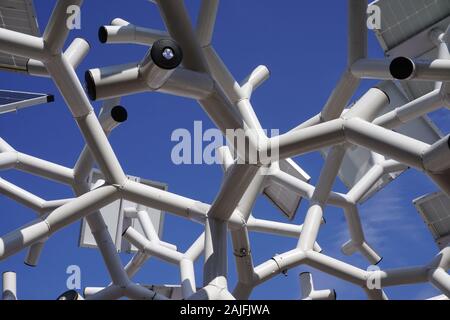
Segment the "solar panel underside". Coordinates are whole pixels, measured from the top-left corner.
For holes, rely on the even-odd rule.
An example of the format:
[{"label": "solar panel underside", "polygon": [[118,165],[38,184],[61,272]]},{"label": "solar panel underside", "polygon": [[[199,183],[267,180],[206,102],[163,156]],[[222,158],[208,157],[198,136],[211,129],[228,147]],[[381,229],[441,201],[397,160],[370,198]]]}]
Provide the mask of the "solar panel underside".
[{"label": "solar panel underside", "polygon": [[421,214],[424,220],[427,224],[431,232],[439,247],[445,247],[449,242],[450,238],[450,199],[445,193],[440,192],[438,193],[434,193],[420,198],[413,201],[417,209]]},{"label": "solar panel underside", "polygon": [[380,7],[381,11],[381,29],[375,31],[385,51],[389,51],[412,37],[450,15],[450,0],[378,0],[373,3]]},{"label": "solar panel underside", "polygon": [[[19,32],[25,33],[30,35],[39,36],[39,29],[32,0],[0,0],[0,27]],[[25,71],[28,59],[26,58],[3,53],[0,52],[0,68],[21,71]]]},{"label": "solar panel underside", "polygon": [[51,95],[35,93],[23,92],[4,90],[0,90],[0,114],[16,111],[24,108],[33,106],[47,103],[53,101],[54,97]]}]

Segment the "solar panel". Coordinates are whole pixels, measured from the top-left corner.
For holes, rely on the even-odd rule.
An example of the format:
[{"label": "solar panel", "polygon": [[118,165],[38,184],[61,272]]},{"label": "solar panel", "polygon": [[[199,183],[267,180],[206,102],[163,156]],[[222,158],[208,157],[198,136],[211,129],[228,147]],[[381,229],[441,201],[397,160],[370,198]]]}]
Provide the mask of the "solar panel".
[{"label": "solar panel", "polygon": [[436,243],[441,250],[450,244],[450,198],[445,194],[441,192],[437,192],[423,196],[413,201],[416,208],[422,216],[434,238]]},{"label": "solar panel", "polygon": [[[118,252],[122,252],[133,253],[139,250],[121,237],[123,232],[130,226],[143,235],[144,233],[138,220],[133,218],[126,217],[124,212],[126,208],[137,208],[137,204],[123,199],[119,199],[108,205],[100,210],[101,215],[102,215],[109,232]],[[162,237],[164,221],[164,212],[144,206],[140,206],[139,210],[146,210],[151,221],[160,238]],[[83,219],[82,222],[79,243],[79,247],[94,248],[98,248],[86,219]],[[147,180],[132,176],[127,176],[130,180],[138,182],[163,190],[167,190],[167,185],[157,182]],[[103,180],[103,176],[99,170],[92,170],[89,179],[89,183],[91,188]]]},{"label": "solar panel", "polygon": [[[291,220],[294,219],[297,210],[301,202],[302,198],[295,192],[286,187],[273,183],[264,189],[263,194],[279,209]],[[310,176],[305,172],[291,159],[287,159],[279,162],[280,170],[293,176],[303,181],[307,182],[310,180]]]},{"label": "solar panel", "polygon": [[54,101],[54,96],[52,95],[35,93],[14,91],[6,90],[0,90],[0,114],[11,112],[28,107],[36,105],[43,104]]},{"label": "solar panel", "polygon": [[[416,0],[412,1],[396,0],[377,0],[373,4],[379,6],[381,10],[381,29],[374,31],[381,45],[385,52],[386,56],[391,57],[406,56],[418,59],[433,60],[438,57],[438,51],[435,44],[431,40],[428,33],[435,28],[445,31],[450,23],[450,1],[446,0]],[[401,84],[407,95],[411,100],[419,97],[430,92],[434,89],[434,83],[425,81],[401,81]]]},{"label": "solar panel", "polygon": [[[446,0],[376,0],[371,5],[377,5],[381,11],[381,29],[374,30],[384,50],[387,52],[400,45],[411,38],[433,26],[450,15],[450,1]],[[423,54],[425,51],[417,54]],[[443,29],[445,31],[446,25]]]},{"label": "solar panel", "polygon": [[[24,33],[35,36],[39,36],[40,34],[35,12],[33,2],[32,0],[0,0],[0,27]],[[27,58],[20,57],[0,52],[0,69],[5,69],[19,71],[25,71],[27,68]]]}]

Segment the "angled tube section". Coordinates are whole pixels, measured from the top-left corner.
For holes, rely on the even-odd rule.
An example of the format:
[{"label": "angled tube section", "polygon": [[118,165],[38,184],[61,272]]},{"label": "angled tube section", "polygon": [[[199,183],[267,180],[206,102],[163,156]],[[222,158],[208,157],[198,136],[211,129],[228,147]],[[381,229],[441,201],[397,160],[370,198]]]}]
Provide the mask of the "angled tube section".
[{"label": "angled tube section", "polygon": [[219,5],[219,0],[202,0],[199,15],[197,21],[196,33],[200,47],[204,47],[210,45],[212,40],[216,18]]},{"label": "angled tube section", "polygon": [[438,269],[432,270],[429,274],[429,281],[444,294],[449,298],[450,298],[450,276],[445,270],[441,268],[436,268]]},{"label": "angled tube section", "polygon": [[3,28],[0,28],[0,51],[6,53],[13,55],[16,55],[27,58],[31,58],[42,61],[46,58],[46,54],[45,45],[43,39],[38,37],[33,36],[18,32]]},{"label": "angled tube section", "polygon": [[353,75],[359,78],[370,79],[397,80],[409,80],[432,81],[441,81],[446,82],[450,80],[450,60],[442,59],[438,59],[430,61],[414,60],[404,57],[398,57],[392,60],[384,59],[361,59],[354,63],[351,68]]},{"label": "angled tube section", "polygon": [[429,172],[434,173],[442,173],[447,171],[450,167],[450,134],[442,139],[435,143],[426,150],[423,155],[423,161],[425,169]]},{"label": "angled tube section", "polygon": [[[74,69],[76,69],[86,56],[88,54],[90,47],[89,43],[85,40],[81,38],[77,38],[73,40],[73,41],[64,53],[65,56]],[[43,62],[34,59],[30,59],[27,63],[27,70],[28,74],[35,76],[50,77],[45,66]]]},{"label": "angled tube section", "polygon": [[199,42],[191,23],[188,13],[183,0],[155,0],[158,6],[162,17],[170,35],[181,47],[185,55],[185,59],[183,61],[183,65],[187,68],[195,71],[204,72],[208,70],[207,65],[203,56]]},{"label": "angled tube section", "polygon": [[68,23],[68,17],[69,13],[68,9],[72,6],[79,7],[83,4],[83,0],[58,0],[53,10],[43,35],[43,39],[45,43],[46,50],[52,55],[58,54],[61,51],[70,31]]},{"label": "angled tube section", "polygon": [[81,85],[75,72],[67,60],[62,54],[54,57],[45,63],[46,67],[64,98],[72,113],[77,123],[92,154],[108,182],[119,185],[123,184],[126,179],[125,175],[99,122]]},{"label": "angled tube section", "polygon": [[227,264],[227,223],[210,217],[205,221],[205,260],[203,270],[203,280],[204,286],[212,285],[213,286],[227,291],[228,286],[227,281],[227,275],[228,271]]},{"label": "angled tube section", "polygon": [[128,227],[123,234],[124,238],[139,249],[143,251],[148,255],[153,256],[169,263],[178,265],[183,258],[183,254],[170,249],[164,247],[158,244],[154,244],[148,240],[132,227]]},{"label": "angled tube section", "polygon": [[73,222],[110,203],[118,199],[119,195],[116,188],[111,186],[105,186],[90,192],[60,207],[47,215],[43,216],[20,228],[7,234],[0,238],[0,261],[9,256],[38,241],[44,239],[53,233]]},{"label": "angled tube section", "polygon": [[17,300],[17,283],[16,274],[15,272],[7,271],[9,272],[4,272],[2,275],[3,286],[2,293],[2,300]]},{"label": "angled tube section", "polygon": [[299,277],[300,281],[301,289],[302,300],[336,300],[336,294],[335,290],[324,290],[316,291],[314,288],[313,279],[311,273],[307,272],[302,272]]},{"label": "angled tube section", "polygon": [[17,153],[17,162],[15,165],[16,169],[49,179],[54,181],[68,185],[73,184],[74,178],[73,170],[54,163],[21,153]]},{"label": "angled tube section", "polygon": [[259,167],[250,165],[244,165],[234,164],[226,174],[224,181],[219,192],[214,201],[208,214],[209,218],[219,219],[225,221],[227,221],[231,216],[246,192],[253,179],[259,170]]},{"label": "angled tube section", "polygon": [[121,196],[127,200],[153,208],[169,212],[202,223],[205,219],[210,208],[210,205],[184,197],[156,188],[128,180],[121,190]]},{"label": "angled tube section", "polygon": [[[125,25],[121,25],[101,26],[98,32],[98,36],[101,43],[116,44],[136,44],[150,46],[155,42],[161,39],[165,38],[165,39],[169,38],[169,34],[164,31],[140,27],[129,23]],[[118,23],[118,19],[116,22]]]},{"label": "angled tube section", "polygon": [[312,249],[317,238],[320,226],[323,219],[323,211],[329,197],[333,185],[345,154],[345,146],[337,146],[332,148],[327,157],[326,162],[320,175],[318,183],[314,191],[311,201],[312,203],[307,212],[302,232],[299,238],[298,247],[305,251]]},{"label": "angled tube section", "polygon": [[406,123],[436,110],[443,106],[443,98],[439,90],[434,90],[410,102],[387,113],[376,118],[373,122],[376,125],[389,129],[393,129]]}]

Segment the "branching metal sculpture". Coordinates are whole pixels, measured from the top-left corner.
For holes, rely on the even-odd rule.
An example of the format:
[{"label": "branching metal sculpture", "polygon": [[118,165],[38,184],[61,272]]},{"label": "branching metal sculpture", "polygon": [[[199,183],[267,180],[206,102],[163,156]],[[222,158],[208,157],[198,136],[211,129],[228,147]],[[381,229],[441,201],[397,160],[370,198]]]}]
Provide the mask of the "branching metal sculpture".
[{"label": "branching metal sculpture", "polygon": [[[428,281],[450,298],[450,248],[446,247],[427,265],[394,270],[366,271],[323,254],[316,241],[326,205],[343,208],[351,239],[341,248],[347,256],[359,251],[373,265],[382,259],[366,240],[358,211],[358,203],[384,174],[412,167],[424,173],[450,197],[450,143],[449,136],[431,145],[393,131],[397,126],[444,106],[449,106],[450,57],[444,31],[430,34],[447,49],[440,58],[433,61],[416,61],[406,57],[378,60],[367,57],[367,0],[349,0],[348,63],[344,74],[320,113],[287,133],[271,138],[266,136],[250,102],[252,93],[269,75],[267,67],[259,66],[241,84],[235,80],[211,44],[218,0],[203,0],[196,28],[192,24],[182,0],[155,0],[168,31],[155,30],[139,27],[118,18],[99,30],[100,41],[106,43],[135,43],[151,47],[141,62],[88,70],[86,74],[87,94],[74,70],[90,49],[85,40],[77,39],[63,53],[63,46],[70,30],[66,26],[67,6],[82,4],[83,0],[58,0],[42,38],[0,28],[0,51],[28,58],[28,73],[51,78],[61,93],[87,143],[74,168],[67,168],[17,151],[5,141],[0,139],[0,169],[17,169],[71,186],[76,196],[72,199],[46,201],[4,180],[0,179],[0,192],[37,212],[38,217],[26,225],[0,238],[0,259],[5,259],[28,247],[27,263],[34,265],[44,244],[52,234],[85,217],[92,231],[111,278],[111,284],[103,288],[85,288],[85,299],[116,299],[124,296],[133,299],[167,299],[164,295],[133,282],[132,277],[151,255],[179,267],[183,299],[248,299],[254,288],[286,270],[302,265],[307,265],[362,287],[369,299],[387,299],[382,288]],[[156,91],[195,99],[224,135],[229,130],[243,130],[246,146],[242,151],[227,134],[230,146],[219,149],[225,173],[221,188],[213,203],[209,204],[128,180],[106,136],[127,117],[126,110],[111,103],[111,99],[143,91]],[[134,214],[138,217],[145,235],[129,227],[122,236],[140,250],[124,268],[98,209],[121,198],[204,224],[205,230],[185,253],[180,252],[159,238],[145,214],[137,210]],[[257,198],[268,184],[280,185],[308,199],[310,203],[303,226],[257,219],[250,213]],[[345,109],[364,78],[398,80],[422,80],[439,82],[435,91],[381,116],[380,112],[389,102],[389,97],[381,88],[372,88],[349,109]],[[332,187],[347,149],[352,145],[362,146],[389,158],[371,168],[347,194],[333,192]],[[298,246],[289,251],[270,258],[264,263],[254,267],[248,233],[253,231],[298,238]],[[324,149],[330,147],[318,183],[314,186],[280,169],[280,163],[291,157]],[[335,299],[334,290],[315,291],[310,274],[301,274],[303,299]],[[227,280],[227,235],[232,238],[238,281],[233,289]],[[205,258],[203,287],[197,291],[193,263],[202,253]],[[87,185],[86,179],[95,162],[104,176],[104,180],[93,188]],[[15,298],[14,275],[5,274],[5,298]],[[107,101],[98,117],[94,112],[89,99]],[[370,287],[370,278],[379,277],[381,287]],[[69,291],[62,298],[78,299],[80,295]]]}]

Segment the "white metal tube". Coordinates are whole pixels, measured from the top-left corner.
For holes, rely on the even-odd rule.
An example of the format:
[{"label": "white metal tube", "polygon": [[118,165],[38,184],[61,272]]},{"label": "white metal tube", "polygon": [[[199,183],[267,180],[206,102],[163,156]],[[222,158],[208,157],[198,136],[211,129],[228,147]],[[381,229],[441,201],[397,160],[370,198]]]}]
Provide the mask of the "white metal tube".
[{"label": "white metal tube", "polygon": [[368,31],[367,24],[367,2],[364,0],[347,0],[348,10],[348,66],[351,66],[354,62],[367,56],[367,35]]},{"label": "white metal tube", "polygon": [[340,143],[344,141],[344,132],[343,128],[344,122],[340,119],[336,119],[307,128],[289,132],[278,137],[272,138],[277,140],[279,145],[279,155],[281,159],[299,155],[324,148],[333,145]]},{"label": "white metal tube", "polygon": [[251,252],[250,242],[247,229],[244,227],[239,230],[235,230],[231,232],[231,236],[233,245],[236,266],[236,270],[238,277],[238,282],[242,283],[253,284],[254,270],[253,260]]},{"label": "white metal tube", "polygon": [[219,0],[202,0],[200,10],[197,21],[196,33],[200,46],[204,47],[211,44],[218,8],[219,4]]},{"label": "white metal tube", "polygon": [[3,28],[0,28],[0,51],[8,54],[21,56],[27,58],[31,58],[39,60],[45,59],[46,55],[44,47],[44,43],[43,39],[37,37],[22,33]]},{"label": "white metal tube", "polygon": [[34,267],[38,265],[39,259],[43,250],[45,243],[47,239],[44,239],[33,244],[29,247],[28,252],[25,258],[24,263],[30,267]]},{"label": "white metal tube", "polygon": [[158,243],[159,243],[159,237],[148,215],[147,211],[141,210],[137,212],[137,214],[138,220],[147,239],[153,242]]},{"label": "white metal tube", "polygon": [[201,50],[200,44],[193,28],[183,0],[154,0],[158,5],[162,17],[170,35],[181,47],[184,53],[185,58],[183,61],[183,65],[187,68],[195,71],[206,72],[207,70],[207,66]]},{"label": "white metal tube", "polygon": [[122,185],[125,181],[127,179],[119,162],[94,112],[90,112],[86,117],[78,118],[76,120],[78,125],[84,136],[86,143],[89,148],[89,150],[100,168],[107,182],[119,185]]},{"label": "white metal tube", "polygon": [[124,268],[127,275],[130,279],[137,273],[149,258],[149,257],[145,252],[141,250],[142,251],[138,251]]},{"label": "white metal tube", "polygon": [[194,266],[192,261],[188,259],[182,259],[179,266],[180,268],[181,283],[182,291],[182,295],[184,299],[186,299],[192,295],[197,291],[196,286],[195,277]]},{"label": "white metal tube", "polygon": [[450,81],[450,61],[445,59],[438,59],[430,61],[414,61],[408,58],[402,57],[398,57],[393,60],[381,59],[382,60],[366,59],[359,60],[352,65],[351,70],[354,75],[360,78],[370,79],[399,80],[410,80],[433,81]]},{"label": "white metal tube", "polygon": [[373,123],[388,129],[392,129],[426,114],[435,111],[443,105],[443,100],[439,90],[435,90],[387,113],[376,118]]},{"label": "white metal tube", "polygon": [[145,251],[147,255],[151,255],[164,261],[174,264],[178,265],[183,258],[183,254],[169,249],[162,246],[158,244],[154,244],[148,240],[132,227],[128,227],[123,234],[124,238],[139,249]]},{"label": "white metal tube", "polygon": [[203,271],[203,280],[204,286],[209,285],[213,285],[219,288],[227,288],[227,275],[228,271],[227,264],[227,223],[213,218],[208,218],[205,223],[205,259]]},{"label": "white metal tube", "polygon": [[220,190],[214,201],[208,214],[209,217],[226,221],[229,219],[238,205],[258,171],[260,167],[249,165],[242,165],[234,164],[226,174]]},{"label": "white metal tube", "polygon": [[10,272],[4,272],[2,276],[3,286],[2,295],[2,299],[5,300],[17,300],[17,286],[16,273],[14,272],[8,271]]},{"label": "white metal tube", "polygon": [[327,121],[338,118],[342,113],[343,109],[347,106],[359,85],[360,80],[356,77],[350,72],[346,71],[342,76],[323,108],[320,115],[322,121]]},{"label": "white metal tube", "polygon": [[336,294],[334,290],[324,290],[316,291],[314,288],[313,279],[311,273],[307,272],[302,272],[299,277],[300,280],[302,300],[336,300]]},{"label": "white metal tube", "polygon": [[17,158],[16,169],[30,173],[36,175],[55,181],[69,185],[73,184],[73,170],[69,168],[64,167],[60,165],[49,162],[32,156],[21,153],[17,153]]},{"label": "white metal tube", "polygon": [[112,285],[100,290],[96,290],[101,288],[94,288],[90,289],[86,288],[85,295],[86,300],[115,300],[120,298],[124,296],[124,289],[120,287],[115,285]]},{"label": "white metal tube", "polygon": [[47,24],[46,28],[43,35],[43,39],[45,43],[46,49],[49,50],[50,54],[56,54],[60,52],[68,35],[70,31],[68,23],[68,14],[71,12],[67,10],[69,10],[71,6],[75,6],[79,9],[83,2],[83,0],[58,0],[52,12],[50,19]]},{"label": "white metal tube", "polygon": [[0,136],[0,153],[15,152],[14,148],[10,145],[3,139]]},{"label": "white metal tube", "polygon": [[327,273],[342,279],[360,286],[366,286],[367,272],[358,268],[348,264],[327,256],[313,251],[307,251],[307,257],[305,263],[310,266]]},{"label": "white metal tube", "polygon": [[41,212],[42,207],[45,201],[39,197],[1,178],[0,179],[0,194],[1,194],[14,200],[23,205],[28,207],[37,212]]},{"label": "white metal tube", "polygon": [[450,298],[450,276],[446,271],[441,268],[438,268],[430,272],[429,277],[430,282],[443,293],[448,297]]},{"label": "white metal tube", "polygon": [[423,163],[426,170],[435,173],[441,173],[445,171],[450,168],[450,134],[435,143],[426,150],[423,155]]},{"label": "white metal tube", "polygon": [[169,37],[168,33],[164,31],[140,27],[129,23],[126,25],[120,25],[104,26],[100,27],[99,32],[98,31],[100,42],[105,43],[129,43],[145,45],[150,46],[155,42],[160,39]]},{"label": "white metal tube", "polygon": [[18,229],[7,234],[0,238],[0,261],[11,255],[36,242],[45,238],[54,232],[104,206],[117,199],[118,193],[115,187],[107,186],[92,191],[62,206],[45,216],[41,217]]},{"label": "white metal tube", "polygon": [[360,119],[354,118],[345,121],[345,135],[349,143],[350,142],[371,149],[380,154],[387,156],[421,170],[423,169],[421,155],[429,146],[429,145],[418,140],[410,138],[404,135],[385,129]]},{"label": "white metal tube", "polygon": [[256,232],[266,233],[270,234],[286,236],[294,238],[298,238],[302,230],[302,226],[291,224],[284,223],[273,221],[268,221],[255,218],[251,216],[247,222],[247,227],[249,231]]},{"label": "white metal tube", "polygon": [[[85,40],[81,38],[75,38],[73,41],[64,53],[65,56],[75,70],[81,62],[86,56],[88,53],[90,48],[89,43]],[[29,59],[27,63],[27,70],[28,74],[36,76],[49,77],[49,75],[45,66],[41,61],[33,59]]]},{"label": "white metal tube", "polygon": [[355,104],[350,110],[343,115],[343,119],[349,119],[353,117],[357,117],[363,119],[367,121],[372,122],[379,113],[388,105],[390,101],[388,95],[383,91],[375,87],[368,90]]},{"label": "white metal tube", "polygon": [[199,221],[204,221],[207,213],[209,211],[210,205],[184,197],[162,190],[128,180],[122,190],[122,196],[126,199],[146,206],[165,211],[187,218]]},{"label": "white metal tube", "polygon": [[381,165],[375,164],[351,189],[347,194],[347,197],[352,201],[358,204],[364,196],[375,184],[383,175],[385,173],[383,168]]},{"label": "white metal tube", "polygon": [[336,146],[331,149],[327,156],[326,162],[320,176],[312,198],[312,203],[307,212],[302,232],[299,238],[298,247],[306,251],[312,249],[316,241],[321,223],[323,219],[323,214],[324,206],[326,203],[345,154],[345,147],[341,146]]},{"label": "white metal tube", "polygon": [[270,76],[270,72],[267,66],[261,65],[257,67],[256,67],[247,78],[242,81],[242,87],[247,89],[243,89],[245,90],[249,90],[252,92],[255,90],[267,80]]},{"label": "white metal tube", "polygon": [[254,285],[260,284],[268,280],[281,273],[304,263],[305,263],[306,255],[304,251],[297,248],[295,249],[275,256],[271,259],[255,267],[254,272],[255,272]]},{"label": "white metal tube", "polygon": [[205,238],[204,240],[205,235],[203,232],[185,253],[185,258],[190,260],[192,261],[196,261],[200,256],[204,250]]}]

